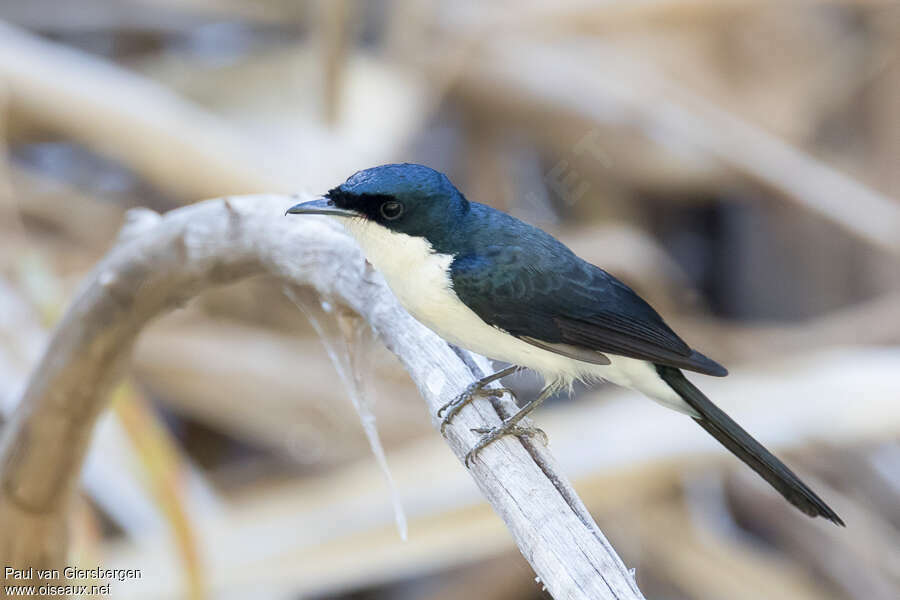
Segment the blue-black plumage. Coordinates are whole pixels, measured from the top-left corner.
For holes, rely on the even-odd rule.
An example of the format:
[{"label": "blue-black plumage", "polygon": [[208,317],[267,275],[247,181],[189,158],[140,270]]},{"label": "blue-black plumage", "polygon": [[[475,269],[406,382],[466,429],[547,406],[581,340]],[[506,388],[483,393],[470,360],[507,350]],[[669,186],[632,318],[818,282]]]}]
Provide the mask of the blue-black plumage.
[{"label": "blue-black plumage", "polygon": [[[506,433],[523,431],[518,422],[554,390],[578,380],[589,382],[602,379],[640,391],[661,404],[688,414],[805,513],[844,524],[832,510],[780,462],[688,382],[679,369],[725,377],[727,369],[693,349],[667,325],[659,314],[629,287],[599,267],[584,261],[550,234],[488,206],[467,200],[444,174],[419,164],[392,164],[359,171],[322,198],[287,210],[294,214],[325,214],[338,217],[360,244],[371,263],[381,271],[395,295],[412,315],[450,342],[495,359],[537,371],[547,382],[546,389],[499,428],[486,434],[467,457],[468,463],[480,450]],[[448,420],[488,383],[511,371],[507,369],[485,379],[448,406]]]}]

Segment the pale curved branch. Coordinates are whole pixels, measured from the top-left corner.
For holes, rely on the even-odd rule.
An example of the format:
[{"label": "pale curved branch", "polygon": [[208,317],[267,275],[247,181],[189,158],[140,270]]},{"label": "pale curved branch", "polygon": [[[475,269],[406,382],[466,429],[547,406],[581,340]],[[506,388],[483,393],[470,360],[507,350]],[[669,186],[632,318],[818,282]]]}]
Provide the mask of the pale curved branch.
[{"label": "pale curved branch", "polygon": [[[308,286],[359,313],[401,360],[420,390],[431,414],[489,368],[486,359],[452,348],[402,310],[380,277],[366,263],[352,239],[339,226],[323,218],[285,218],[282,212],[298,199],[286,196],[243,196],[209,201],[174,211],[162,217],[148,211],[133,212],[117,244],[92,272],[56,331],[40,363],[31,376],[13,420],[3,434],[0,457],[0,564],[59,567],[65,555],[65,514],[97,416],[106,407],[107,391],[125,365],[134,339],[147,322],[211,286],[266,272],[290,283]],[[642,599],[634,581],[544,447],[515,438],[505,438],[484,450],[470,472],[487,499],[505,522],[520,549],[555,599]],[[452,451],[461,459],[478,438],[470,429],[495,424],[512,406],[503,399],[493,406],[481,400],[461,412],[444,434]]]}]

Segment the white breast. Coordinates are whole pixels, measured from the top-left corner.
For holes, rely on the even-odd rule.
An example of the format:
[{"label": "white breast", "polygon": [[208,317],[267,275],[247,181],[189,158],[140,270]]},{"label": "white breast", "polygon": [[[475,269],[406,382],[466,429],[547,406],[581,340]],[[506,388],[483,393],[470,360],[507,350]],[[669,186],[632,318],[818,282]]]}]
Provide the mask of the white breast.
[{"label": "white breast", "polygon": [[610,355],[611,365],[596,365],[576,360],[538,348],[486,323],[460,300],[453,290],[449,270],[453,256],[436,253],[426,239],[393,232],[377,224],[360,219],[340,219],[362,248],[367,258],[383,275],[394,294],[411,315],[449,342],[490,358],[526,367],[539,373],[547,383],[567,387],[576,379],[588,381],[605,379],[622,386],[636,389],[672,408],[684,411],[686,405],[658,376],[654,367],[645,361]]},{"label": "white breast", "polygon": [[435,253],[426,239],[393,232],[376,224],[359,220],[349,220],[344,223],[362,247],[369,261],[380,271],[403,306],[418,320],[450,342],[491,358],[525,366],[540,372],[552,381],[570,370],[567,365],[571,360],[528,344],[486,323],[460,300],[452,288],[449,269],[453,259],[451,255]]}]

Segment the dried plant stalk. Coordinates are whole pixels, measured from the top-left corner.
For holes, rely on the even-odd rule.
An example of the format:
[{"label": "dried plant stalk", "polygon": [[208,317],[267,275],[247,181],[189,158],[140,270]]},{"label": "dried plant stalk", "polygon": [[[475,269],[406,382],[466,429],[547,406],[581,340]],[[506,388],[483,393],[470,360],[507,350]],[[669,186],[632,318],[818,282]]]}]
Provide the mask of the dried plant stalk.
[{"label": "dried plant stalk", "polygon": [[[374,329],[382,340],[401,360],[419,388],[431,414],[489,368],[485,359],[454,349],[403,311],[377,273],[368,268],[356,245],[339,226],[322,218],[284,219],[283,210],[298,200],[288,196],[250,196],[209,201],[160,216],[148,211],[133,211],[117,245],[95,268],[55,332],[43,358],[31,376],[13,420],[6,429],[0,452],[0,562],[9,565],[60,567],[65,556],[65,517],[96,418],[107,404],[107,393],[123,368],[135,338],[147,322],[209,287],[259,273],[273,274],[292,284],[306,285],[358,312]],[[546,448],[527,440],[506,437],[482,452],[470,472],[489,502],[504,520],[518,546],[555,599],[642,599],[632,576],[593,521]],[[461,413],[446,430],[445,439],[460,460],[477,439],[471,428],[496,425],[511,405],[507,400],[493,407],[480,401]]]}]

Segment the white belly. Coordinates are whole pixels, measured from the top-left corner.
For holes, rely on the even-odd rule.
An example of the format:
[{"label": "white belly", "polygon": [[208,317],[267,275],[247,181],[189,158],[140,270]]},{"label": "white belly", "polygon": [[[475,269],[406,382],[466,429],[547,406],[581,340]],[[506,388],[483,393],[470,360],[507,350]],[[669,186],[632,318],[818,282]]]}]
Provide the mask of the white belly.
[{"label": "white belly", "polygon": [[426,239],[393,232],[379,225],[357,219],[340,219],[358,242],[369,260],[383,275],[394,294],[410,314],[450,343],[493,359],[529,368],[539,373],[549,385],[568,387],[574,380],[593,381],[604,379],[621,386],[636,389],[665,405],[683,412],[692,412],[675,392],[661,380],[652,364],[645,361],[608,354],[611,365],[598,365],[576,360],[536,347],[486,323],[460,300],[452,289],[449,271],[453,256],[434,253]]}]

